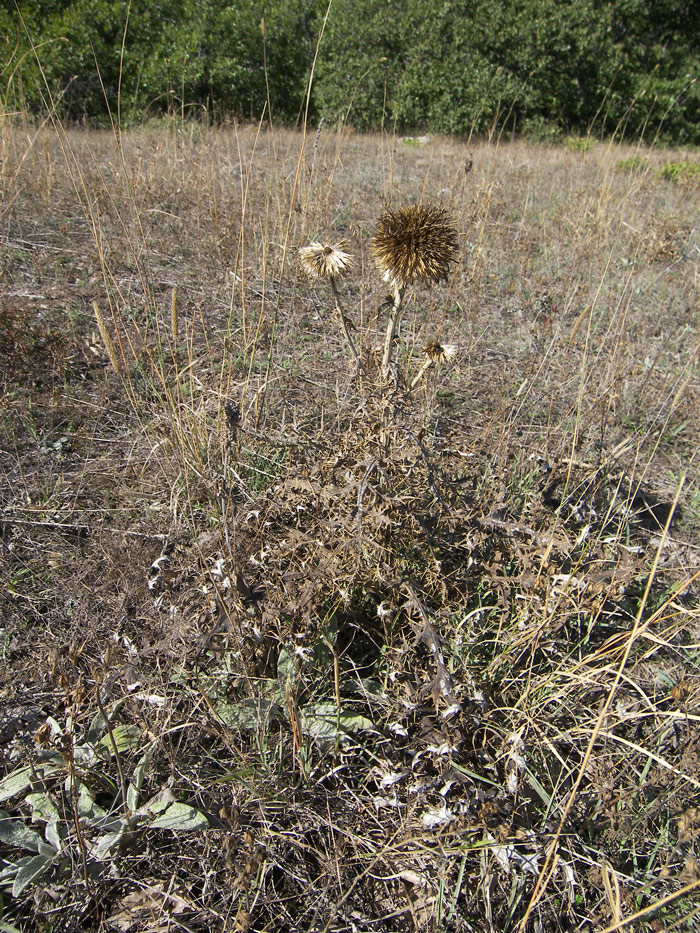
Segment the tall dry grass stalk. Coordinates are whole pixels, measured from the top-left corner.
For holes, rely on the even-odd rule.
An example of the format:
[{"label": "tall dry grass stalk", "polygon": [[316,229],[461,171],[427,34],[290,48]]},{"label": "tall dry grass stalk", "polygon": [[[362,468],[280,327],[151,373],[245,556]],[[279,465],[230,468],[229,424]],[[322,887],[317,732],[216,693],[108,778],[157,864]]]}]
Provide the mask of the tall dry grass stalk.
[{"label": "tall dry grass stalk", "polygon": [[122,372],[122,364],[109,328],[100,308],[96,300],[93,300],[92,305],[96,320],[98,329],[111,364],[115,372],[119,374]]},{"label": "tall dry grass stalk", "polygon": [[178,340],[179,328],[178,305],[178,289],[176,285],[172,289],[170,311],[171,331],[173,342],[176,346]]}]

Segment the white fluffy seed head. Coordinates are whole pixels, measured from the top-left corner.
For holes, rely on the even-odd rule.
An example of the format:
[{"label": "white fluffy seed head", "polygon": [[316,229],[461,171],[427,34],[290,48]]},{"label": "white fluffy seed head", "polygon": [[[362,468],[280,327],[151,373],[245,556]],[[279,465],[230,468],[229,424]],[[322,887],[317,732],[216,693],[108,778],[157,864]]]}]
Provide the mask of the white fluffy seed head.
[{"label": "white fluffy seed head", "polygon": [[314,241],[307,246],[299,249],[299,261],[303,272],[311,279],[330,278],[340,278],[348,274],[353,265],[353,260],[351,255],[344,250],[344,243],[334,244],[325,244]]}]

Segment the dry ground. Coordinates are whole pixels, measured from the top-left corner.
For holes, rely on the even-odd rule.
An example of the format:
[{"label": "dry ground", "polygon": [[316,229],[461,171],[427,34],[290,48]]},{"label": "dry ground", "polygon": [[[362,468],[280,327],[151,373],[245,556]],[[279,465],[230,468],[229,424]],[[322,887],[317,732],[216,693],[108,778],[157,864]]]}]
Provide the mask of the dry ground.
[{"label": "dry ground", "polygon": [[[109,134],[7,121],[1,127],[0,354],[1,377],[0,828],[1,929],[69,931],[586,931],[698,929],[700,912],[700,613],[695,575],[700,564],[700,333],[697,154],[578,142],[554,149],[520,143],[474,144],[471,172],[464,144],[323,132],[304,141],[299,133],[172,124],[132,131],[119,143]],[[433,201],[450,210],[459,230],[460,256],[448,283],[412,290],[390,381],[382,383],[377,363],[387,317],[386,294],[369,254],[369,238],[383,206]],[[361,370],[348,358],[329,287],[301,277],[295,251],[313,239],[345,241],[356,267],[341,289],[363,358]],[[422,347],[435,339],[458,346],[456,357],[424,371]],[[113,347],[97,331],[95,301]]]}]

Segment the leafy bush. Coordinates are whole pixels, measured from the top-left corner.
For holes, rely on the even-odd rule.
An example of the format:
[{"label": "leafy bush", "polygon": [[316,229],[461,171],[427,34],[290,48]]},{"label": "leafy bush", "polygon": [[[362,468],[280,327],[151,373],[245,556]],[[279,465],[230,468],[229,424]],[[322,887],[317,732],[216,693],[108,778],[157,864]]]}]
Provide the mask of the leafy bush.
[{"label": "leafy bush", "polygon": [[669,162],[659,170],[659,175],[664,178],[674,183],[683,183],[695,186],[700,186],[700,164],[688,162]]},{"label": "leafy bush", "polygon": [[21,16],[0,12],[7,39],[0,53],[0,71],[5,81],[5,94],[17,89],[19,81],[28,106],[35,112],[54,105],[62,118],[105,121],[108,111],[127,122],[144,114],[179,112],[187,115],[200,110],[217,119],[229,114],[257,118],[269,102],[272,111],[285,119],[296,119],[303,99],[311,50],[308,20],[314,0],[267,3],[245,0],[234,6],[221,0],[156,0],[133,0],[127,13],[122,0],[79,0],[51,2],[27,0],[19,5]]},{"label": "leafy bush", "polygon": [[571,151],[582,152],[588,152],[595,147],[596,141],[588,137],[569,136],[564,139],[564,147]]},{"label": "leafy bush", "polygon": [[648,160],[641,156],[637,155],[634,155],[618,161],[616,165],[616,169],[621,172],[633,173],[634,172],[641,172],[647,170],[649,166]]},{"label": "leafy bush", "polygon": [[[700,30],[700,14],[681,0],[619,0],[605,5],[592,0],[454,0],[334,0],[321,43],[311,106],[317,115],[330,120],[347,119],[360,130],[392,126],[450,133],[482,132],[500,129],[551,139],[564,131],[586,135],[591,131],[691,144],[700,142],[700,73],[695,38]],[[124,121],[158,113],[203,114],[210,120],[232,115],[257,120],[267,107],[282,121],[296,121],[303,108],[309,72],[327,7],[318,0],[242,0],[234,5],[222,0],[133,0],[127,11],[122,0],[21,0],[18,12],[1,10],[0,95],[37,113],[54,105],[62,117],[105,121],[109,109]]]}]

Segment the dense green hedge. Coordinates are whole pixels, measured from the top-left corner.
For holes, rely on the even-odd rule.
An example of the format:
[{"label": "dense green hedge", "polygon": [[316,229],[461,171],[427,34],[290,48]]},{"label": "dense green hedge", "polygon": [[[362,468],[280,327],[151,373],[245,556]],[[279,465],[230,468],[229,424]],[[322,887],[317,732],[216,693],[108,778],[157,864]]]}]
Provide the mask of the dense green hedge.
[{"label": "dense green hedge", "polygon": [[[700,143],[700,70],[697,37],[700,33],[700,5],[684,0],[333,0],[319,57],[310,110],[315,118],[346,119],[360,129],[387,127],[461,133],[499,131],[548,136],[561,132],[614,132],[681,143]],[[205,114],[215,120],[228,115],[257,119],[268,104],[275,119],[293,123],[301,113],[316,40],[328,5],[322,0],[122,0],[19,0],[18,9],[0,9],[0,68],[5,105],[40,112],[53,105],[64,118],[106,121],[108,108],[125,122],[161,113]],[[31,47],[35,44],[43,75]]]},{"label": "dense green hedge", "polygon": [[[315,41],[315,0],[284,0],[262,3],[251,0],[134,0],[129,4],[123,0],[18,0],[24,26],[17,12],[0,11],[0,36],[7,35],[4,43],[0,38],[0,62],[9,104],[37,111],[48,108],[47,85],[62,117],[106,121],[108,108],[114,115],[118,107],[124,122],[162,113],[208,114],[214,120],[231,113],[244,118],[258,118],[269,101],[273,114],[287,120],[296,118],[304,101],[308,68]],[[37,56],[31,54],[29,36],[37,48]],[[39,74],[38,57],[46,80]]]},{"label": "dense green hedge", "polygon": [[700,5],[678,0],[498,0],[335,0],[320,66],[314,101],[324,115],[344,115],[351,101],[350,119],[361,128],[376,127],[382,120],[403,127],[421,127],[447,132],[500,130],[546,134],[553,130],[622,132],[653,138],[657,131],[676,142],[700,142],[700,72],[697,37],[700,33]]}]

